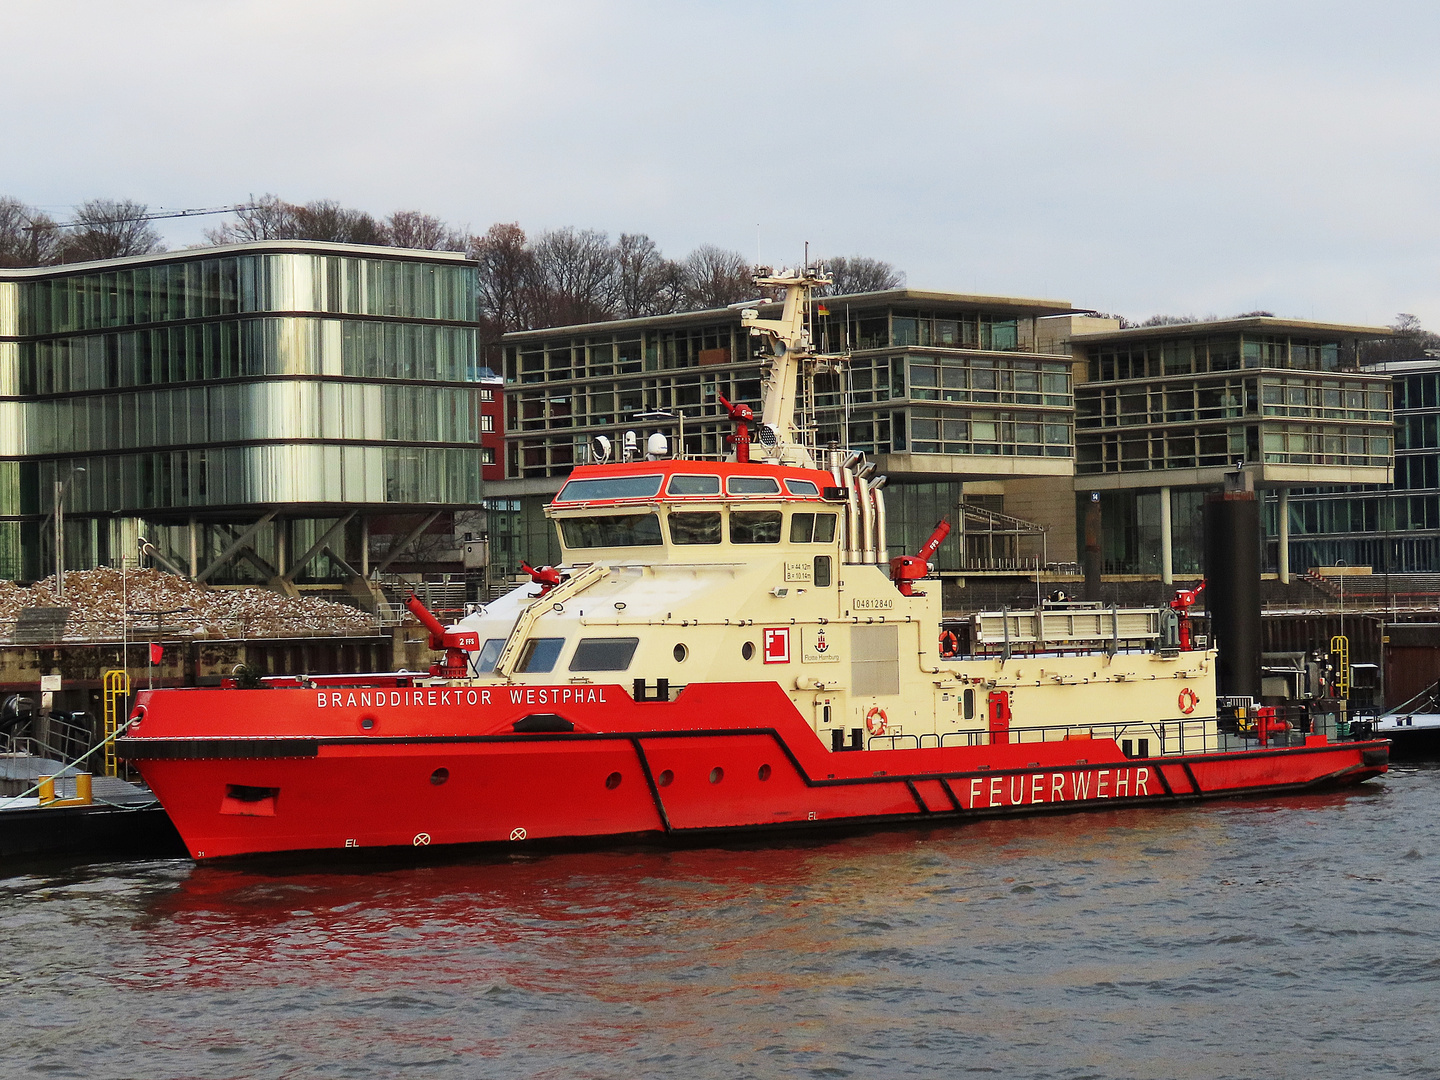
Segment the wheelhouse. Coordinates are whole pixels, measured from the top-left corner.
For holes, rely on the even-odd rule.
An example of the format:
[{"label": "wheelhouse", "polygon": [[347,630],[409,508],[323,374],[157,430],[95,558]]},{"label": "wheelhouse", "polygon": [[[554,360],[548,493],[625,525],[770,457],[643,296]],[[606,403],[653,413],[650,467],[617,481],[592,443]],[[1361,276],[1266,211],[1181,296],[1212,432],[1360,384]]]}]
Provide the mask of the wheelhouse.
[{"label": "wheelhouse", "polygon": [[788,557],[816,557],[826,560],[816,567],[816,577],[830,577],[831,563],[842,539],[845,498],[828,472],[809,469],[694,461],[646,462],[577,468],[546,511],[555,521],[566,562],[643,558],[647,561],[702,562],[745,560],[783,553]]}]

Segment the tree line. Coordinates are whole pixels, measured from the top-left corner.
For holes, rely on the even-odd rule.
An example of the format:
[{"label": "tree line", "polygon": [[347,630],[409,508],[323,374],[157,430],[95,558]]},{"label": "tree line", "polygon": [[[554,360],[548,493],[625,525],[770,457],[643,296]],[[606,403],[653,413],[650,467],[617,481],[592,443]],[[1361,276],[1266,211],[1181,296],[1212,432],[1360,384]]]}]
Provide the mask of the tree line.
[{"label": "tree line", "polygon": [[62,225],[49,215],[14,198],[0,195],[0,267],[31,267],[147,254],[166,250],[162,238],[147,218],[148,206],[128,200],[93,199],[72,208],[72,222]]},{"label": "tree line", "polygon": [[[670,258],[644,233],[623,233],[613,242],[604,231],[563,226],[530,236],[516,223],[496,223],[479,235],[417,210],[399,210],[382,219],[327,198],[297,205],[267,193],[204,234],[212,245],[292,239],[462,252],[478,264],[480,322],[487,342],[508,331],[650,316],[727,306],[756,296],[751,262],[738,252],[706,243],[678,260]],[[74,224],[61,225],[40,211],[11,198],[0,198],[0,266],[36,266],[147,254],[166,250],[142,203],[95,199],[74,209]],[[828,291],[835,295],[901,287],[906,276],[888,263],[865,255],[821,260],[834,279]]]}]

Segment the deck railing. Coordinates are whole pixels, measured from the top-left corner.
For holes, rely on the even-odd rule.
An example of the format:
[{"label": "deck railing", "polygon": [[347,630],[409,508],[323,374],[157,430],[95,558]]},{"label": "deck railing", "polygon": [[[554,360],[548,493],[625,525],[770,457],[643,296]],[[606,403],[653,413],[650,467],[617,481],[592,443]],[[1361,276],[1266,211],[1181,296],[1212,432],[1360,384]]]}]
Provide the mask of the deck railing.
[{"label": "deck railing", "polygon": [[1165,721],[1120,721],[1104,724],[1013,727],[999,732],[982,729],[933,733],[872,736],[866,741],[866,749],[914,749],[1071,742],[1078,750],[1086,741],[1115,740],[1125,757],[1138,759],[1205,753],[1220,753],[1251,749],[1303,745],[1308,734],[1324,734],[1333,740],[1348,738],[1350,729],[1332,714],[1318,713],[1309,716],[1301,708],[1284,717],[1288,730],[1242,731],[1235,725],[1214,718]]}]

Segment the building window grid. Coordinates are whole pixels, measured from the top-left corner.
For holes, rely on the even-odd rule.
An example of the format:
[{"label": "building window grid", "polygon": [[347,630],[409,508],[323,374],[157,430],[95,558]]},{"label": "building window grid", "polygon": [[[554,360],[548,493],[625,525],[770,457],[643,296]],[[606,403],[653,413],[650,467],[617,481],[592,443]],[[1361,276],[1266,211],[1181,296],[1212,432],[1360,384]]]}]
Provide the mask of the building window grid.
[{"label": "building window grid", "polygon": [[[1267,369],[1245,377],[1220,379],[1178,378],[1083,385],[1076,390],[1077,472],[1088,473],[1225,466],[1238,458],[1275,464],[1383,466],[1389,463],[1391,447],[1389,382],[1361,375],[1309,376]],[[1274,361],[1277,353],[1260,353],[1262,361]],[[1244,426],[1224,422],[1238,418],[1251,421]],[[1175,430],[1177,424],[1194,425],[1190,430]]]},{"label": "building window grid", "polygon": [[[625,334],[535,338],[505,347],[505,365],[514,382],[508,431],[532,436],[520,439],[514,462],[517,476],[556,476],[586,460],[589,437],[631,424],[634,413],[683,409],[686,419],[687,453],[722,455],[728,426],[714,395],[717,390],[731,400],[759,406],[759,364],[754,361],[729,363],[709,373],[704,367],[723,364],[748,340],[741,327],[725,324],[644,333],[645,371],[676,369],[677,377],[626,379],[612,376],[638,366],[616,362],[626,343],[641,340]],[[957,454],[1072,457],[1070,361],[1022,361],[1009,354],[997,357],[936,350],[932,353],[852,355],[849,365],[849,424],[845,439],[852,448],[875,454],[905,451]],[[840,439],[847,394],[839,380],[817,377],[815,403],[820,440]],[[916,400],[941,402],[942,408],[907,412],[873,407]],[[977,403],[1034,405],[1036,412],[979,410],[971,427],[970,414]],[[932,422],[940,424],[933,439],[905,432],[917,421],[925,432]],[[595,386],[595,377],[613,379]],[[912,372],[922,371],[918,387]],[[525,385],[545,381],[544,388]]]}]

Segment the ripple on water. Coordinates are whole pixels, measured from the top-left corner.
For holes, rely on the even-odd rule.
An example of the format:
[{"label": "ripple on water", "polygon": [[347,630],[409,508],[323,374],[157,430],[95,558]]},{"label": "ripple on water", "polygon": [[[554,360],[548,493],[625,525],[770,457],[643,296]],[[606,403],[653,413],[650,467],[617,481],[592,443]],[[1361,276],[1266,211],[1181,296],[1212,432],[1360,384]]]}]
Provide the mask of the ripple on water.
[{"label": "ripple on water", "polygon": [[1366,791],[1166,810],[1134,810],[847,837],[823,843],[677,851],[639,849],[324,873],[193,866],[181,860],[36,868],[0,878],[0,1022],[5,1025],[7,1074],[230,1077],[727,1076],[1275,1077],[1433,1075],[1428,1029],[1440,970],[1440,926],[1432,916],[1440,869],[1440,769],[1398,770]]}]

